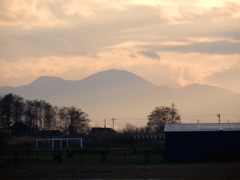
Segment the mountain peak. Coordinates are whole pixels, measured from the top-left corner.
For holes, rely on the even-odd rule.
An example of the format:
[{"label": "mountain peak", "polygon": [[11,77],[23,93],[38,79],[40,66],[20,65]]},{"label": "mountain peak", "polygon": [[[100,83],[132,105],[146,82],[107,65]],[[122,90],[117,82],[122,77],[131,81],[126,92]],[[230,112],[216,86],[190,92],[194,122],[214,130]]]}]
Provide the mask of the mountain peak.
[{"label": "mountain peak", "polygon": [[[173,102],[177,104],[181,113],[185,117],[182,121],[192,122],[202,114],[226,113],[237,114],[240,104],[240,97],[238,94],[234,94],[221,88],[202,84],[192,84],[179,89],[173,89],[161,86],[159,87],[154,85],[148,81],[133,73],[123,70],[109,69],[111,70],[102,71],[77,81],[69,81],[58,77],[46,76],[42,76],[40,77],[30,84],[14,88],[0,87],[0,95],[11,93],[17,94],[22,96],[26,99],[43,99],[55,105],[66,106],[74,105],[81,108],[88,114],[92,120],[97,120],[106,118],[117,117],[121,119],[123,117],[141,117],[137,125],[143,125],[140,123],[146,123],[145,118],[154,106],[168,105]],[[215,120],[213,116],[207,117],[206,121],[211,122]],[[185,119],[189,113],[198,116]],[[234,121],[233,117],[230,121]],[[122,119],[120,123],[124,123]],[[129,120],[124,121],[128,122]]]},{"label": "mountain peak", "polygon": [[36,80],[31,83],[32,84],[43,84],[41,83],[45,84],[52,83],[57,83],[65,81],[67,81],[59,77],[49,76],[40,76],[40,77],[36,79]]},{"label": "mountain peak", "polygon": [[49,81],[56,81],[57,79],[57,81],[61,80],[62,82],[63,79],[59,77],[51,76],[41,76],[34,81],[34,82],[38,82]]},{"label": "mountain peak", "polygon": [[193,84],[188,85],[180,89],[180,90],[189,92],[193,93],[194,92],[198,94],[210,93],[214,94],[222,92],[221,93],[236,95],[236,93],[229,90],[225,88],[220,87],[212,85],[202,84],[197,83],[193,83]]},{"label": "mountain peak", "polygon": [[82,80],[81,81],[98,85],[104,86],[109,85],[113,86],[117,84],[128,84],[135,83],[133,84],[139,83],[143,83],[147,85],[154,86],[153,84],[141,77],[135,74],[124,70],[110,69],[111,70],[102,71],[92,75]]},{"label": "mountain peak", "polygon": [[42,88],[45,87],[46,89],[52,87],[64,87],[68,81],[58,77],[50,76],[41,76],[34,81],[27,86],[29,86]]},{"label": "mountain peak", "polygon": [[[109,76],[110,74],[110,78],[112,77],[116,78],[115,77],[119,76],[123,77],[124,76],[131,76],[140,77],[136,75],[135,74],[125,70],[111,69],[108,70],[102,71],[92,75],[95,76],[93,75],[100,76],[98,75],[104,76]],[[115,76],[112,76],[113,75]]]}]

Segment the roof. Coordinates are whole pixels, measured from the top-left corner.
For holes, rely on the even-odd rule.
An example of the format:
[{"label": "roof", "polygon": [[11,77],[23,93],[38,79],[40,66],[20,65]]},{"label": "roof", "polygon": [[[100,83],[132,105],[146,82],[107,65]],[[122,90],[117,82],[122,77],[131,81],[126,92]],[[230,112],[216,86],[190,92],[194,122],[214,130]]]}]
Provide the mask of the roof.
[{"label": "roof", "polygon": [[198,132],[215,131],[240,131],[240,123],[204,123],[200,124],[166,124],[165,127],[164,132]]},{"label": "roof", "polygon": [[22,129],[24,128],[27,129],[25,128],[30,129],[30,127],[29,127],[23,123],[19,121],[17,122],[10,127],[10,129]]},{"label": "roof", "polygon": [[91,134],[114,134],[118,133],[114,130],[110,128],[103,128],[95,127],[97,128],[92,128],[92,129],[90,133]]}]

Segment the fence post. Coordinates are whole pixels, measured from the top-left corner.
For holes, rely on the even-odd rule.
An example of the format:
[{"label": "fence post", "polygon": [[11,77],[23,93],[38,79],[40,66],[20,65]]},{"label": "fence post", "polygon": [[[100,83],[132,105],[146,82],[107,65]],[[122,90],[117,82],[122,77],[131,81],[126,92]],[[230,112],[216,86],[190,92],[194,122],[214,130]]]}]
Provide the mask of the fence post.
[{"label": "fence post", "polygon": [[57,155],[57,163],[62,163],[62,151],[59,151]]},{"label": "fence post", "polygon": [[150,151],[146,150],[144,155],[145,163],[149,163],[149,152]]},{"label": "fence post", "polygon": [[80,153],[81,159],[81,163],[83,163],[83,152],[81,148]]},{"label": "fence post", "polygon": [[126,164],[126,151],[124,149],[124,155],[123,153],[124,157],[124,164]]},{"label": "fence post", "polygon": [[39,162],[39,152],[37,150],[37,160],[36,158],[38,164]]},{"label": "fence post", "polygon": [[105,163],[106,162],[105,155],[105,151],[102,150],[101,153],[101,163]]},{"label": "fence post", "polygon": [[54,150],[53,154],[53,158],[56,162],[57,160],[57,163],[62,163],[62,152],[61,151],[57,152]]},{"label": "fence post", "polygon": [[26,151],[26,156],[29,156],[30,152],[29,154],[29,148],[27,148]]},{"label": "fence post", "polygon": [[14,163],[17,164],[18,164],[18,160],[19,156],[18,158],[18,152],[14,152]]},{"label": "fence post", "polygon": [[132,154],[135,155],[136,153],[136,149],[135,145],[132,149]]}]

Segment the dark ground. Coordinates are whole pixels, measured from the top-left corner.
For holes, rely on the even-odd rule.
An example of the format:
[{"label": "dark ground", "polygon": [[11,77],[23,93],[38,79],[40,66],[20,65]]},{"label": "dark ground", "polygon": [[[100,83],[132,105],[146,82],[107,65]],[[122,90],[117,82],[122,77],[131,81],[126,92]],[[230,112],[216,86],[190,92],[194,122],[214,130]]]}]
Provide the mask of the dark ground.
[{"label": "dark ground", "polygon": [[26,164],[10,165],[0,166],[0,179],[8,179],[6,180],[15,179],[160,179],[164,180],[173,179],[202,179],[206,180],[211,179],[211,180],[240,179],[240,163],[162,163],[158,164],[120,164],[122,165],[114,164],[32,164],[34,165]]}]

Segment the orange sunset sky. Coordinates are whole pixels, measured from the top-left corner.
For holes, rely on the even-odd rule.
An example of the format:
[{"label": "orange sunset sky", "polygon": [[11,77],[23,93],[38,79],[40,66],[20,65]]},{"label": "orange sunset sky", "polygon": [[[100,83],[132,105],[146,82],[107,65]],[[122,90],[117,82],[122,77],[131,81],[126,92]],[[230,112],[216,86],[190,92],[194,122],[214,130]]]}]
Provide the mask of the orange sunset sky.
[{"label": "orange sunset sky", "polygon": [[135,73],[157,85],[165,85],[170,87],[177,88],[193,83],[209,84],[227,88],[240,94],[240,0],[167,0],[86,0],[0,0],[0,86],[17,86],[27,84],[42,76],[57,76],[69,80],[79,80],[87,76],[100,71],[114,68],[126,70]]}]

